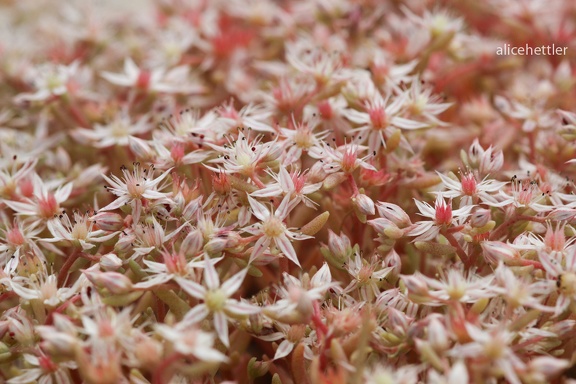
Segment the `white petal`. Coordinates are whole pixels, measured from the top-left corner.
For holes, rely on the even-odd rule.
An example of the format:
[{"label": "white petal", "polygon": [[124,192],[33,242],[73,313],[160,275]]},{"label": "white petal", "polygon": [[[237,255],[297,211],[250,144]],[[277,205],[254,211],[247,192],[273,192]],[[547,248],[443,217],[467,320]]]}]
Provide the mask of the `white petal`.
[{"label": "white petal", "polygon": [[203,299],[206,293],[206,289],[201,285],[192,281],[180,277],[176,277],[176,281],[181,288],[187,293],[191,296],[199,299]]},{"label": "white petal", "polygon": [[214,324],[216,332],[219,338],[226,347],[229,347],[229,340],[228,329],[227,318],[223,312],[215,312],[214,315]]},{"label": "white petal", "polygon": [[283,340],[277,349],[274,356],[274,360],[280,359],[288,355],[293,350],[294,346],[295,345],[287,340]]},{"label": "white petal", "polygon": [[186,314],[182,320],[183,323],[187,323],[194,324],[198,323],[207,317],[209,313],[209,311],[206,305],[204,304],[199,304],[194,307],[189,311]]},{"label": "white petal", "polygon": [[204,280],[206,285],[208,289],[212,290],[217,289],[220,285],[220,280],[217,272],[213,264],[207,256],[205,256],[205,266],[203,276],[204,274]]},{"label": "white petal", "polygon": [[251,207],[254,214],[259,220],[263,221],[267,220],[270,216],[270,211],[261,203],[254,199],[250,196],[248,194],[248,199]]},{"label": "white petal", "polygon": [[274,239],[276,244],[288,259],[289,259],[293,262],[300,267],[301,267],[298,258],[292,245],[289,239],[283,234],[278,237]]},{"label": "white petal", "polygon": [[247,316],[253,314],[259,313],[261,311],[259,307],[253,305],[248,303],[231,299],[227,299],[225,307],[226,312],[229,312],[235,315],[242,316]]},{"label": "white petal", "polygon": [[235,293],[240,287],[246,276],[248,269],[243,269],[227,280],[222,284],[221,289],[229,296]]}]

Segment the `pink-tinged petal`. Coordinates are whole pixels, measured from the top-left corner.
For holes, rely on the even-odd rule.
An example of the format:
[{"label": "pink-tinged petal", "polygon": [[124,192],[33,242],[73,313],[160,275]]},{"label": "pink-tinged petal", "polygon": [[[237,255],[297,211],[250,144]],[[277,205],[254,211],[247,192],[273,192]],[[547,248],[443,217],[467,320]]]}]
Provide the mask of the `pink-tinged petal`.
[{"label": "pink-tinged petal", "polygon": [[205,160],[209,155],[209,153],[204,151],[194,151],[182,157],[182,163],[185,164],[194,164],[199,163]]},{"label": "pink-tinged petal", "polygon": [[267,335],[255,336],[262,340],[271,342],[272,341],[276,341],[285,337],[284,333],[280,332],[275,332]]},{"label": "pink-tinged petal", "polygon": [[150,188],[151,187],[155,187],[171,172],[173,168],[170,168],[167,170],[162,174],[156,178],[146,183],[146,186]]},{"label": "pink-tinged petal", "polygon": [[548,274],[555,277],[562,273],[562,269],[558,262],[554,259],[547,253],[539,249],[538,254],[539,258],[542,265]]},{"label": "pink-tinged petal", "polygon": [[203,348],[201,352],[196,356],[199,359],[203,361],[208,361],[221,362],[225,363],[229,361],[228,357],[220,352],[216,350],[213,349]]},{"label": "pink-tinged petal", "polygon": [[147,280],[133,285],[134,289],[140,289],[145,290],[165,283],[171,280],[172,277],[169,275],[163,274],[159,274]]},{"label": "pink-tinged petal", "polygon": [[[115,232],[102,236],[98,236],[100,237],[90,239],[91,241],[98,242],[104,242],[116,236],[119,232]],[[93,231],[93,235],[95,234]]]},{"label": "pink-tinged petal", "polygon": [[192,281],[180,277],[176,277],[176,281],[181,288],[188,294],[193,297],[199,299],[203,299],[206,293],[206,289],[201,285]]},{"label": "pink-tinged petal", "polygon": [[101,73],[101,76],[108,81],[113,84],[124,86],[128,86],[133,85],[134,81],[133,80],[128,78],[124,75],[105,71]]},{"label": "pink-tinged petal", "polygon": [[229,347],[229,340],[228,329],[227,318],[223,312],[215,312],[214,315],[214,324],[215,330],[219,338],[226,347]]},{"label": "pink-tinged petal", "polygon": [[318,182],[320,183],[309,184],[303,187],[301,191],[304,195],[310,194],[317,191],[318,190],[322,187],[322,182]]},{"label": "pink-tinged petal", "polygon": [[196,324],[205,319],[209,314],[209,310],[205,304],[198,304],[186,313],[186,314],[182,320],[183,323],[190,324]]},{"label": "pink-tinged petal", "polygon": [[36,208],[33,204],[27,203],[18,202],[14,201],[4,200],[3,202],[15,212],[19,214],[28,215],[36,215]]},{"label": "pink-tinged petal", "polygon": [[254,246],[252,253],[250,257],[249,263],[251,263],[259,257],[267,250],[269,246],[271,241],[270,238],[269,238],[265,236],[261,236],[257,241]]},{"label": "pink-tinged petal", "polygon": [[248,316],[252,314],[258,314],[261,310],[260,308],[254,305],[244,302],[231,299],[226,300],[225,311],[237,316]]},{"label": "pink-tinged petal", "polygon": [[128,202],[131,200],[128,196],[123,196],[118,198],[114,201],[106,206],[100,209],[99,212],[113,210],[119,208],[123,206]]},{"label": "pink-tinged petal", "polygon": [[415,121],[399,117],[394,117],[391,122],[391,124],[397,127],[409,130],[425,128],[425,127],[429,126],[428,124]]},{"label": "pink-tinged petal", "polygon": [[434,223],[430,221],[424,221],[413,224],[412,228],[405,234],[408,236],[418,236],[430,230],[434,225]]},{"label": "pink-tinged petal", "polygon": [[47,221],[47,226],[50,232],[56,240],[61,239],[71,239],[71,238],[68,232],[63,225],[60,220],[56,219],[55,219]]},{"label": "pink-tinged petal", "polygon": [[285,189],[292,192],[295,188],[294,183],[289,173],[286,169],[285,167],[280,167],[280,170],[278,174],[281,187],[282,186],[287,188]]},{"label": "pink-tinged petal", "polygon": [[239,272],[225,281],[221,286],[221,288],[228,296],[232,296],[240,287],[246,276],[248,269],[244,269]]},{"label": "pink-tinged petal", "polygon": [[273,197],[281,195],[283,192],[280,186],[276,184],[251,193],[250,195],[254,197]]},{"label": "pink-tinged petal", "polygon": [[323,263],[323,266],[316,272],[311,280],[311,286],[316,287],[316,286],[320,286],[331,283],[332,282],[332,278],[329,267],[327,263]]},{"label": "pink-tinged petal", "polygon": [[424,216],[430,218],[435,218],[435,210],[430,204],[423,202],[421,202],[416,199],[414,199],[414,201],[418,208],[422,216]]},{"label": "pink-tinged petal", "polygon": [[298,258],[292,245],[289,239],[283,234],[276,238],[275,239],[275,243],[285,256],[293,262],[300,267],[301,267]]},{"label": "pink-tinged petal", "polygon": [[278,219],[283,220],[287,217],[291,210],[298,204],[298,200],[292,200],[291,202],[291,198],[290,194],[287,194],[283,199],[279,206],[275,212],[275,215]]},{"label": "pink-tinged petal", "polygon": [[270,211],[261,203],[254,199],[250,196],[248,194],[248,199],[253,213],[258,219],[262,221],[266,221],[270,216]]},{"label": "pink-tinged petal", "polygon": [[70,195],[72,191],[73,187],[73,183],[71,182],[61,187],[55,192],[54,196],[58,202],[64,202]]},{"label": "pink-tinged petal", "polygon": [[284,357],[285,357],[291,353],[294,347],[293,343],[287,340],[283,340],[278,347],[276,351],[274,356],[274,360],[280,359]]},{"label": "pink-tinged petal", "polygon": [[217,272],[213,264],[207,256],[205,256],[205,266],[203,276],[204,274],[204,280],[206,285],[209,290],[214,290],[220,287],[220,280]]}]

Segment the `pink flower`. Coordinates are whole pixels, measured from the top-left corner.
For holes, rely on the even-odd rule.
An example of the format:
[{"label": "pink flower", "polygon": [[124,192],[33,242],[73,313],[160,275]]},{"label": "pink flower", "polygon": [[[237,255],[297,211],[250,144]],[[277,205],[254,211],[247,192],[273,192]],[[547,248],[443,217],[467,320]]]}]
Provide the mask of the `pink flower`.
[{"label": "pink flower", "polygon": [[421,202],[415,199],[415,202],[422,216],[432,219],[432,221],[421,221],[414,224],[412,229],[408,231],[407,236],[418,236],[414,241],[423,241],[430,240],[436,237],[442,227],[449,227],[457,223],[461,223],[469,216],[473,206],[465,206],[457,210],[453,211],[451,205],[446,203],[442,195],[438,193],[434,207],[425,202]]}]

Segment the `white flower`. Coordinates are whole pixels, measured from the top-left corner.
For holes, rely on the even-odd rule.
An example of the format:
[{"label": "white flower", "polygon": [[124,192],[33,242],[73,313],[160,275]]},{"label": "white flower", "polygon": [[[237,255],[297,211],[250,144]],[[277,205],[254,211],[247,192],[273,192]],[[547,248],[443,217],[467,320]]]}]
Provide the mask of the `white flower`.
[{"label": "white flower", "polygon": [[47,226],[53,237],[50,239],[43,239],[42,241],[52,242],[67,241],[75,245],[80,245],[83,250],[87,250],[94,247],[94,242],[104,242],[114,237],[119,232],[114,232],[110,233],[102,230],[94,230],[94,223],[87,214],[82,215],[78,212],[74,212],[72,221],[68,214],[64,213],[53,219],[48,221]]},{"label": "white flower", "polygon": [[195,324],[206,318],[211,312],[213,316],[214,327],[219,338],[225,346],[229,346],[228,323],[228,319],[240,318],[260,312],[260,308],[254,306],[245,302],[230,298],[240,287],[246,276],[248,270],[244,269],[234,275],[222,283],[214,266],[207,256],[205,256],[206,261],[203,275],[205,287],[191,280],[181,277],[176,276],[175,279],[178,284],[186,293],[195,298],[204,301],[192,308],[185,316],[181,323],[191,324]]},{"label": "white flower", "polygon": [[359,167],[373,171],[378,171],[373,165],[368,163],[367,160],[374,157],[376,153],[371,153],[363,157],[359,158],[358,153],[367,149],[367,147],[359,145],[355,143],[350,143],[334,148],[324,142],[321,142],[321,146],[314,147],[309,151],[309,155],[313,158],[318,159],[323,165],[323,170],[327,173],[334,173],[339,171],[343,171],[346,173],[352,173]]},{"label": "white flower", "polygon": [[[424,128],[429,126],[429,124],[401,117],[406,98],[405,94],[397,95],[389,94],[384,98],[377,92],[374,98],[370,99],[363,107],[364,111],[358,111],[354,109],[348,109],[342,112],[348,120],[361,126],[352,130],[352,132],[358,133],[364,140],[368,142],[368,150],[372,153],[374,152],[379,153],[381,148],[386,148],[386,140],[398,129],[414,130]],[[408,143],[404,140],[404,146],[410,149]]]},{"label": "white flower", "polygon": [[237,139],[227,145],[221,146],[207,143],[210,147],[220,153],[220,157],[211,162],[223,164],[224,169],[205,166],[214,172],[237,173],[250,177],[254,176],[256,171],[265,158],[272,157],[271,161],[281,154],[281,148],[276,141],[265,143],[261,143],[261,137],[251,140],[247,138],[241,130]]},{"label": "white flower", "polygon": [[456,224],[460,224],[469,216],[473,206],[465,206],[452,212],[451,200],[448,205],[441,194],[437,194],[434,208],[426,202],[421,202],[415,199],[414,200],[420,212],[420,215],[434,220],[430,221],[421,221],[414,224],[407,234],[409,236],[418,236],[414,241],[426,241],[435,238],[443,227],[448,227]]},{"label": "white flower", "polygon": [[115,200],[98,211],[107,211],[116,209],[127,204],[132,203],[134,222],[138,221],[142,204],[141,198],[155,200],[165,198],[169,195],[158,191],[158,186],[163,179],[168,175],[171,169],[166,170],[163,174],[153,179],[154,167],[146,168],[140,168],[140,163],[134,163],[134,168],[131,173],[125,166],[121,168],[125,179],[123,180],[113,174],[110,178],[105,175],[102,177],[113,187],[104,187],[110,192],[119,197]]},{"label": "white flower", "polygon": [[96,148],[105,148],[116,145],[125,146],[129,146],[129,139],[134,136],[148,132],[153,126],[148,122],[149,116],[145,115],[139,118],[136,122],[132,122],[128,114],[122,113],[106,125],[96,124],[92,129],[79,128],[71,132],[71,135],[78,141],[82,143],[88,142]]},{"label": "white flower", "polygon": [[114,84],[127,87],[137,87],[151,91],[167,93],[196,93],[203,92],[206,88],[200,85],[189,84],[188,80],[189,70],[189,66],[181,66],[175,67],[167,71],[165,68],[161,67],[150,70],[143,70],[138,67],[131,58],[127,58],[124,63],[124,74],[119,74],[105,71],[100,75],[105,79]]},{"label": "white flower", "polygon": [[58,288],[57,276],[52,274],[47,276],[43,274],[35,274],[28,278],[18,277],[13,278],[10,283],[13,290],[20,298],[27,300],[38,300],[47,306],[54,307],[67,300],[76,293],[85,280],[80,278],[75,282],[74,286],[69,288],[68,287]]},{"label": "white flower", "polygon": [[78,70],[79,62],[76,61],[68,65],[63,65],[47,63],[38,66],[30,70],[26,77],[27,77],[35,89],[35,93],[20,93],[15,99],[16,102],[27,101],[38,101],[45,100],[53,96],[59,96],[67,93],[69,82]]},{"label": "white flower", "polygon": [[322,182],[306,185],[306,174],[302,174],[299,172],[295,172],[289,173],[285,167],[280,167],[279,171],[276,175],[271,171],[268,172],[275,181],[275,183],[268,184],[266,187],[251,193],[250,195],[254,197],[279,197],[283,195],[289,196],[298,201],[303,201],[306,206],[313,208],[316,203],[306,196],[317,191],[321,188]]},{"label": "white flower", "polygon": [[216,362],[223,363],[228,361],[227,357],[213,347],[214,341],[214,336],[210,333],[205,332],[190,326],[187,322],[183,321],[174,326],[170,326],[163,324],[156,324],[155,329],[158,334],[173,344],[175,350],[185,356],[192,356],[202,361],[209,362]]},{"label": "white flower", "polygon": [[73,361],[67,362],[55,362],[48,356],[41,352],[39,352],[39,356],[35,356],[30,354],[24,354],[23,357],[27,364],[30,368],[23,369],[18,376],[16,376],[5,382],[8,384],[27,384],[32,382],[36,382],[42,384],[64,384],[73,383],[68,373],[68,369],[73,369],[77,368],[77,364]]},{"label": "white flower", "polygon": [[244,230],[255,236],[260,236],[253,249],[250,259],[251,262],[258,258],[269,246],[273,242],[285,256],[297,265],[300,266],[298,258],[290,240],[304,240],[312,237],[306,235],[300,234],[287,227],[284,223],[288,215],[298,202],[296,201],[291,201],[291,195],[286,195],[277,209],[273,213],[263,204],[249,196],[248,199],[254,215],[261,221],[248,227]]},{"label": "white flower", "polygon": [[53,192],[54,184],[48,185],[35,173],[32,178],[34,193],[33,198],[26,198],[21,201],[4,200],[4,203],[19,215],[33,216],[38,218],[38,221],[49,219],[60,213],[60,204],[66,201],[72,192],[73,186],[71,182],[59,187]]}]

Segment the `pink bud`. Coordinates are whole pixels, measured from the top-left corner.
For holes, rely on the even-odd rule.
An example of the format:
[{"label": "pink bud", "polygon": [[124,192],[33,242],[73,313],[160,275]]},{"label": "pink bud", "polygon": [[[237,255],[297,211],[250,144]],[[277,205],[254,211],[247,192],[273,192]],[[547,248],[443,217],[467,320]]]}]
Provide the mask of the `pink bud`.
[{"label": "pink bud", "polygon": [[507,244],[502,242],[496,241],[485,241],[481,243],[485,259],[489,262],[493,264],[497,264],[501,260],[505,262],[514,260],[519,258],[517,251],[514,248]]},{"label": "pink bud", "polygon": [[475,213],[471,215],[470,221],[470,225],[475,228],[480,228],[485,226],[491,219],[491,211],[487,209],[478,209]]},{"label": "pink bud", "polygon": [[202,248],[204,241],[202,232],[197,229],[191,231],[186,237],[183,241],[180,248],[187,256],[196,256],[197,254]]},{"label": "pink bud", "polygon": [[94,222],[99,228],[105,231],[112,231],[110,232],[122,230],[124,226],[124,219],[120,214],[111,212],[100,212],[89,219]]},{"label": "pink bud", "polygon": [[373,201],[367,195],[363,194],[358,194],[351,199],[355,207],[361,214],[366,215],[375,215],[375,206]]},{"label": "pink bud", "polygon": [[102,268],[107,271],[115,271],[121,267],[123,263],[121,259],[116,255],[113,253],[108,253],[110,254],[106,254],[101,257],[99,263]]},{"label": "pink bud", "polygon": [[410,218],[404,210],[395,204],[384,202],[379,202],[377,206],[378,212],[380,216],[391,221],[393,223],[400,228],[404,228],[411,225],[411,221]]},{"label": "pink bud", "polygon": [[84,273],[90,282],[92,282],[96,287],[101,288],[106,288],[110,293],[115,294],[122,294],[126,293],[130,291],[132,287],[132,283],[130,279],[124,275],[120,273],[114,272],[104,272],[89,270],[83,270]]},{"label": "pink bud", "polygon": [[351,254],[352,250],[350,239],[346,235],[342,234],[338,237],[333,231],[329,230],[329,234],[328,247],[334,258],[342,262],[346,261]]}]

